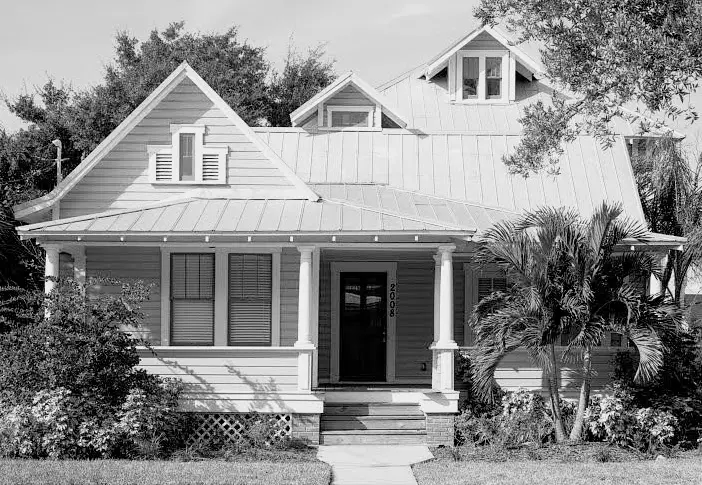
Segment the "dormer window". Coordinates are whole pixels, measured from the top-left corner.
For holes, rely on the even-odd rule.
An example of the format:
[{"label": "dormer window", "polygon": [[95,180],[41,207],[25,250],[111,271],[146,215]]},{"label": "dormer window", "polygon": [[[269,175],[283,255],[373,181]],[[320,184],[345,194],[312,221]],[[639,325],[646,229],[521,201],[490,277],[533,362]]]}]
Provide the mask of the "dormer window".
[{"label": "dormer window", "polygon": [[509,52],[469,51],[458,51],[459,60],[456,64],[456,78],[459,86],[463,86],[458,91],[460,101],[469,102],[507,102],[508,85],[509,74],[507,70],[509,65]]},{"label": "dormer window", "polygon": [[151,145],[147,146],[150,164],[150,179],[151,183],[214,185],[226,183],[226,159],[229,147],[220,145],[204,144],[204,137],[206,129],[205,125],[195,125],[173,124],[170,127],[172,142],[171,146],[163,146]]},{"label": "dormer window", "polygon": [[323,118],[327,121],[323,124],[323,129],[342,130],[346,129],[350,130],[367,129],[380,129],[380,114],[381,110],[379,106],[368,105],[364,106],[330,105],[326,105],[326,116]]}]

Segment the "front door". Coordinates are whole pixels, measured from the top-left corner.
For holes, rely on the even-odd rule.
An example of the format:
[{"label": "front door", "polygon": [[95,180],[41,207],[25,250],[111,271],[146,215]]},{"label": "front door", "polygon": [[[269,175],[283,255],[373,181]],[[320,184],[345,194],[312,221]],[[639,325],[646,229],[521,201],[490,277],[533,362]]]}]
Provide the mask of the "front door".
[{"label": "front door", "polygon": [[359,382],[380,382],[386,380],[387,294],[387,272],[340,272],[340,369],[340,380]]}]

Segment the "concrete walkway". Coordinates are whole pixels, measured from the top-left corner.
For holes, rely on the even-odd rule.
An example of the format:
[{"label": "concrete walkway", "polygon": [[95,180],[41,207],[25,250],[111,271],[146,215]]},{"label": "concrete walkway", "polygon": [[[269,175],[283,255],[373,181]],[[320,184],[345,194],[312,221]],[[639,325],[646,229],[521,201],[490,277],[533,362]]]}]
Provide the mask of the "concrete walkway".
[{"label": "concrete walkway", "polygon": [[416,445],[337,445],[333,446],[319,446],[318,458],[332,466],[333,477],[332,485],[417,485],[410,465],[434,458],[426,446]]}]

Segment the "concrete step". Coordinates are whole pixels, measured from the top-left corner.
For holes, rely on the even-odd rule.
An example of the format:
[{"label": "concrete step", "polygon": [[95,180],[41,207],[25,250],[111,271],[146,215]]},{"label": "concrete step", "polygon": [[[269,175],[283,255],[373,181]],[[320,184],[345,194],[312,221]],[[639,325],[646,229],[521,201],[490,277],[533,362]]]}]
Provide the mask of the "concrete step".
[{"label": "concrete step", "polygon": [[386,445],[397,444],[426,444],[426,433],[422,430],[365,430],[351,431],[347,430],[345,431],[323,431],[320,435],[320,444],[327,445],[361,445],[382,444]]},{"label": "concrete step", "polygon": [[364,416],[374,416],[378,415],[395,416],[419,416],[424,417],[424,413],[421,410],[418,404],[372,403],[325,403],[323,418],[327,415]]},{"label": "concrete step", "polygon": [[321,431],[333,430],[425,430],[426,421],[424,416],[389,416],[385,415],[365,416],[353,416],[331,415],[322,417],[321,424]]}]

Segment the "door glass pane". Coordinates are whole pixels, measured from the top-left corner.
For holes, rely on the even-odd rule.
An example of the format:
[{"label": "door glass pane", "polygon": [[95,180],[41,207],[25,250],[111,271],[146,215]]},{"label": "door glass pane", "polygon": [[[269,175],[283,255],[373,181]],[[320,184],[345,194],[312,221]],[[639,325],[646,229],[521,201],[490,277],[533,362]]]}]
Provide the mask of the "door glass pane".
[{"label": "door glass pane", "polygon": [[190,133],[188,134],[180,134],[180,151],[179,155],[180,171],[181,180],[193,180],[194,141],[194,134]]},{"label": "door glass pane", "polygon": [[494,98],[501,98],[502,69],[502,59],[498,57],[486,57],[487,99]]},{"label": "door glass pane", "polygon": [[479,64],[479,59],[476,57],[463,57],[463,99],[477,98],[478,92]]}]

